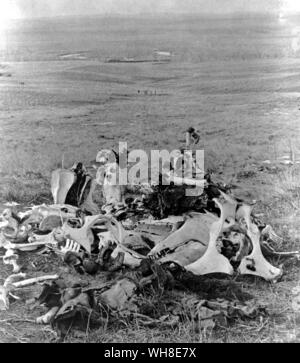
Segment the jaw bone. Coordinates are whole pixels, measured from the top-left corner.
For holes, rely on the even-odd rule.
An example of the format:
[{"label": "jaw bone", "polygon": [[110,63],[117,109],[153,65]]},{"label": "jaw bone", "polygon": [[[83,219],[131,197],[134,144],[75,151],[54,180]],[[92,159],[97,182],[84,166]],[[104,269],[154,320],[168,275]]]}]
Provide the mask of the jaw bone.
[{"label": "jaw bone", "polygon": [[229,275],[233,274],[233,268],[227,258],[219,253],[217,249],[216,244],[218,238],[222,230],[224,222],[227,216],[226,214],[227,206],[224,208],[222,204],[216,199],[214,199],[215,203],[220,207],[221,213],[220,219],[212,224],[210,230],[209,237],[209,241],[207,249],[203,256],[198,260],[191,264],[185,267],[187,271],[189,271],[196,275],[201,275],[213,273],[224,273]]},{"label": "jaw bone", "polygon": [[91,254],[91,247],[94,241],[94,237],[91,228],[101,217],[101,215],[98,215],[94,216],[89,216],[85,217],[84,225],[80,228],[72,228],[66,221],[61,228],[63,232],[64,236],[72,240],[73,240],[79,244],[85,249],[87,253]]},{"label": "jaw bone", "polygon": [[58,169],[52,172],[51,181],[51,190],[54,202],[54,204],[64,204],[68,193],[73,184],[75,183],[76,179],[76,175],[73,171],[64,169]]},{"label": "jaw bone", "polygon": [[105,222],[108,228],[112,233],[116,240],[121,244],[124,239],[124,231],[120,223],[116,221],[113,217],[108,217],[101,215],[90,216],[86,216],[84,221],[84,225],[80,228],[74,228],[70,227],[66,221],[61,228],[63,232],[64,236],[76,242],[82,246],[90,255],[91,251],[91,247],[94,241],[94,236],[92,230],[93,226],[95,229],[97,224]]},{"label": "jaw bone", "polygon": [[261,250],[260,243],[260,233],[258,228],[255,224],[251,223],[251,213],[252,207],[245,205],[239,208],[239,217],[244,218],[247,228],[247,233],[252,243],[253,248],[251,253],[243,258],[238,269],[240,274],[249,274],[258,276],[262,277],[266,280],[277,280],[282,274],[282,270],[271,265],[264,257]]}]

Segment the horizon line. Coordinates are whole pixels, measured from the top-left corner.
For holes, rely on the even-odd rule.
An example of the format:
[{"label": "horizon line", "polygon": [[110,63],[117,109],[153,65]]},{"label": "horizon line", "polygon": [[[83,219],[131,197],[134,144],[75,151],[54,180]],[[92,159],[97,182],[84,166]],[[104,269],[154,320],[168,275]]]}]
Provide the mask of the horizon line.
[{"label": "horizon line", "polygon": [[[117,17],[130,18],[147,17],[151,18],[156,17],[163,17],[171,15],[178,17],[200,17],[219,18],[242,17],[265,16],[276,16],[280,17],[281,14],[277,11],[249,11],[245,12],[241,11],[236,11],[223,13],[219,12],[201,12],[197,13],[187,12],[165,11],[167,12],[159,12],[155,13],[151,12],[135,13],[97,13],[75,14],[49,15],[51,16],[40,15],[38,16],[25,16],[14,18],[9,19],[12,20],[23,20],[44,19],[67,18],[76,18],[95,17],[112,18]],[[283,17],[291,17],[295,16],[300,15],[300,11],[295,12],[291,12],[283,14]]]}]

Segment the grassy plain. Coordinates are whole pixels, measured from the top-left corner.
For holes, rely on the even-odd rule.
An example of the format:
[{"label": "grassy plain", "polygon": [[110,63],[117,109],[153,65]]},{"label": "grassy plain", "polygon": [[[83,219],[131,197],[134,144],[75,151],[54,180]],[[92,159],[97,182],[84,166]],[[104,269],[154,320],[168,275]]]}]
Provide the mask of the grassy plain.
[{"label": "grassy plain", "polygon": [[[103,148],[118,148],[118,141],[127,141],[129,149],[174,149],[183,145],[184,131],[190,126],[197,128],[201,135],[199,147],[205,149],[205,166],[215,171],[214,179],[237,184],[242,195],[257,200],[256,210],[266,222],[271,223],[278,234],[285,238],[280,250],[299,249],[300,241],[299,213],[300,207],[300,167],[279,166],[275,171],[264,167],[262,161],[289,154],[291,142],[298,158],[300,133],[300,54],[297,47],[297,22],[293,18],[284,23],[272,18],[226,19],[205,19],[189,17],[172,19],[160,18],[145,19],[101,18],[40,20],[17,22],[6,32],[6,46],[2,45],[0,57],[0,198],[2,202],[13,200],[25,204],[46,202],[50,200],[49,185],[50,172],[61,164],[62,157],[66,167],[79,160],[89,165],[95,158],[97,151]],[[204,333],[188,320],[173,331],[145,328],[138,326],[119,326],[81,335],[70,333],[66,341],[133,342],[283,342],[300,341],[299,316],[291,309],[292,289],[299,283],[299,273],[294,261],[285,265],[285,273],[281,281],[273,285],[258,279],[242,278],[243,288],[261,301],[268,303],[270,315],[261,321],[245,322],[241,321],[232,326],[219,328],[211,333]],[[52,341],[56,335],[47,327],[37,327],[31,320],[35,313],[17,301],[8,312],[0,313],[0,341]],[[138,59],[151,59],[154,48],[174,52],[171,62],[162,64],[151,63],[113,64],[103,62],[108,57],[134,57]],[[5,279],[9,270],[1,264],[0,277]]]}]

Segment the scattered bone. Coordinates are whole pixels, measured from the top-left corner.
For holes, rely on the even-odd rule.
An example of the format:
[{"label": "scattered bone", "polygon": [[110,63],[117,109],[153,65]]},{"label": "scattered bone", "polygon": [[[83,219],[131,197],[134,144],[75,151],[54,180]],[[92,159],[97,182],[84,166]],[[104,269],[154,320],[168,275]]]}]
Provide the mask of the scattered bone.
[{"label": "scattered bone", "polygon": [[63,224],[62,229],[63,232],[66,237],[77,242],[79,244],[90,254],[91,252],[91,247],[94,241],[94,237],[91,228],[99,219],[102,215],[97,215],[95,216],[86,216],[85,218],[84,225],[80,228],[73,228],[66,222]]},{"label": "scattered bone", "polygon": [[11,249],[8,249],[5,254],[3,258],[4,265],[5,264],[9,264],[13,266],[13,273],[19,273],[21,268],[20,267],[17,263],[18,257],[18,255],[14,253],[15,252]]},{"label": "scattered bone", "polygon": [[4,286],[0,286],[0,310],[7,310],[9,307],[9,295],[10,295],[15,298],[17,298],[11,293],[16,289],[26,287],[39,282],[43,282],[49,280],[55,280],[59,278],[59,276],[57,275],[50,275],[42,276],[25,280],[16,282],[15,280],[21,279],[26,277],[26,274],[22,273],[17,273],[19,274],[14,274],[9,276],[5,281],[3,285]]},{"label": "scattered bone", "polygon": [[270,240],[276,243],[277,244],[282,244],[283,240],[284,239],[278,236],[270,225],[267,225],[261,232],[261,237],[265,240]]},{"label": "scattered bone", "polygon": [[219,236],[222,230],[224,223],[227,211],[220,202],[216,199],[214,199],[215,203],[217,204],[221,211],[221,215],[218,221],[213,223],[211,226],[209,234],[209,240],[207,249],[204,255],[200,259],[193,263],[185,267],[187,271],[189,271],[197,275],[201,275],[213,273],[224,273],[229,275],[233,274],[233,268],[227,258],[220,254],[216,247],[216,243]]},{"label": "scattered bone", "polygon": [[158,244],[151,250],[150,255],[155,255],[166,249],[173,251],[180,246],[192,240],[194,241],[198,241],[206,245],[208,244],[209,238],[209,230],[210,226],[215,219],[215,217],[212,218],[210,214],[204,214],[194,213],[190,216],[188,216],[185,222],[182,227],[181,227],[173,233],[168,236],[165,240]]},{"label": "scattered bone", "polygon": [[259,230],[257,226],[251,222],[251,216],[252,206],[246,206],[241,207],[239,211],[239,215],[244,218],[247,228],[247,233],[252,243],[253,248],[251,254],[243,258],[240,265],[238,269],[241,274],[247,274],[259,276],[265,279],[265,280],[274,281],[278,280],[282,274],[282,270],[271,265],[264,257],[261,250],[260,243],[260,234]]},{"label": "scattered bone", "polygon": [[64,204],[68,193],[70,189],[76,180],[76,176],[75,173],[69,170],[63,169],[58,169],[52,172],[51,181],[51,190],[54,202],[54,204]]},{"label": "scattered bone", "polygon": [[37,324],[48,324],[53,320],[60,308],[58,307],[52,307],[47,313],[37,318],[36,321]]},{"label": "scattered bone", "polygon": [[5,234],[6,237],[10,237],[12,238],[16,237],[19,230],[19,223],[13,214],[12,210],[10,209],[5,209],[2,213],[0,217],[1,222],[0,223],[0,229],[5,229],[5,231],[8,231]]},{"label": "scattered bone", "polygon": [[147,258],[135,251],[131,250],[125,246],[120,244],[118,244],[116,248],[114,250],[111,255],[112,258],[116,258],[120,252],[124,254],[124,259],[123,264],[128,267],[135,268],[141,265],[142,261]]},{"label": "scattered bone", "polygon": [[59,277],[59,275],[55,274],[53,275],[46,275],[28,279],[26,280],[21,281],[12,283],[12,286],[15,288],[20,288],[32,285],[36,283],[44,282],[46,281],[53,280],[57,280]]},{"label": "scattered bone", "polygon": [[105,203],[106,204],[113,204],[113,205],[124,202],[124,197],[125,189],[123,185],[119,185],[118,181],[119,167],[118,163],[108,163],[105,165],[98,168],[96,179],[98,184],[102,186],[102,191]]},{"label": "scattered bone", "polygon": [[194,241],[190,241],[185,244],[176,248],[174,252],[169,253],[165,256],[157,260],[161,263],[172,262],[170,261],[174,262],[183,267],[187,266],[187,265],[191,264],[201,258],[204,254],[208,246],[199,242]]}]

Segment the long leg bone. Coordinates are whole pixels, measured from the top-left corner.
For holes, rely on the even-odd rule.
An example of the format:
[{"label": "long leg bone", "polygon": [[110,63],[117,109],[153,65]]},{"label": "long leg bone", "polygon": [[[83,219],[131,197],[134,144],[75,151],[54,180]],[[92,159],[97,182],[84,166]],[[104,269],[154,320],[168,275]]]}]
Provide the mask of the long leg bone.
[{"label": "long leg bone", "polygon": [[37,318],[36,321],[37,324],[49,324],[51,321],[53,319],[60,308],[61,307],[52,307],[47,313]]},{"label": "long leg bone", "polygon": [[221,215],[218,221],[213,223],[210,230],[209,237],[209,243],[206,251],[204,255],[200,259],[193,263],[185,267],[187,271],[189,271],[197,275],[202,275],[212,273],[224,273],[229,275],[233,274],[233,268],[230,263],[228,259],[219,253],[217,249],[216,244],[218,237],[221,233],[226,216],[223,206],[217,199],[214,199],[215,203],[217,204],[221,211]]},{"label": "long leg bone", "polygon": [[32,285],[39,282],[43,282],[49,280],[55,280],[59,278],[59,275],[50,275],[42,276],[25,280],[14,282],[15,279],[24,278],[26,275],[23,273],[18,273],[20,274],[15,274],[8,277],[5,281],[3,286],[0,286],[0,310],[7,310],[9,307],[9,295],[12,295],[14,297],[11,292],[15,290],[16,289]]},{"label": "long leg bone", "polygon": [[247,233],[252,243],[253,248],[251,253],[243,258],[238,269],[240,274],[247,274],[259,276],[267,280],[273,281],[278,279],[282,274],[282,270],[271,265],[264,257],[261,250],[260,243],[260,233],[258,228],[255,224],[251,223],[251,216],[250,218],[252,207],[245,205],[239,209],[239,216],[244,218],[247,228]]}]

